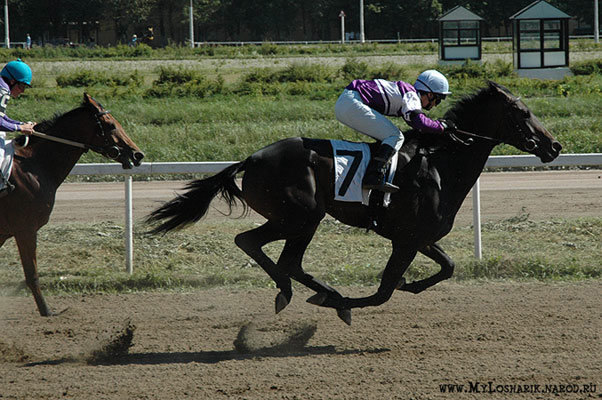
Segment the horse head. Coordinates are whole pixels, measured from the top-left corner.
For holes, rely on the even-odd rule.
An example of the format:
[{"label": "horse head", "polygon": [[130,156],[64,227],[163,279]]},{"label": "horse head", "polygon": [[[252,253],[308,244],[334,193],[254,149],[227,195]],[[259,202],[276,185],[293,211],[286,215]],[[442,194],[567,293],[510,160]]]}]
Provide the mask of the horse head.
[{"label": "horse head", "polygon": [[133,165],[139,166],[144,155],[137,146],[128,136],[119,122],[93,98],[84,92],[84,97],[83,106],[92,111],[99,129],[91,144],[91,148],[108,158],[112,159],[120,163],[124,169],[130,169]]},{"label": "horse head", "polygon": [[538,156],[542,162],[549,162],[555,159],[560,153],[562,146],[543,125],[524,103],[519,98],[515,96],[506,88],[494,82],[490,81],[488,90],[493,93],[495,97],[502,100],[496,103],[499,109],[498,113],[501,117],[497,124],[498,128],[497,137],[501,142],[509,144],[521,150]]}]

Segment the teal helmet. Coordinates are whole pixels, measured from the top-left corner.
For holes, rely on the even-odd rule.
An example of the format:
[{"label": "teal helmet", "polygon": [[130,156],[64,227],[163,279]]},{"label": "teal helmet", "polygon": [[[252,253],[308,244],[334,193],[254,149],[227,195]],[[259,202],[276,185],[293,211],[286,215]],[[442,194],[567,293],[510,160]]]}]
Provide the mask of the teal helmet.
[{"label": "teal helmet", "polygon": [[20,59],[17,59],[6,64],[0,72],[0,76],[9,79],[13,79],[21,83],[31,86],[32,75],[32,71],[30,67]]}]

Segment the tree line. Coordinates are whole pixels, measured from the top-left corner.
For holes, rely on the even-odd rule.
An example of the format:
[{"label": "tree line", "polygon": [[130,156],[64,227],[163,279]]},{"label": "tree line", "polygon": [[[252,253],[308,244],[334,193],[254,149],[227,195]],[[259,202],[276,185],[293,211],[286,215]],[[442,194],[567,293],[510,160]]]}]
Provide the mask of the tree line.
[{"label": "tree line", "polygon": [[[346,32],[359,32],[359,0],[193,0],[195,39],[199,41],[226,40],[236,41],[245,40],[336,40],[340,38],[340,11],[346,12]],[[79,29],[82,37],[87,37],[103,22],[112,26],[119,40],[126,42],[131,34],[152,26],[162,44],[174,43],[181,44],[188,38],[189,0],[9,0],[11,32],[15,30],[24,36],[26,31],[34,37],[54,38],[66,36],[67,29]],[[435,20],[446,11],[458,5],[462,5],[485,19],[484,36],[502,27],[502,34],[510,34],[510,16],[530,4],[534,0],[364,0],[365,33],[368,39],[384,39],[434,37],[439,30]],[[593,0],[548,0],[548,2],[566,13],[590,24],[593,19]]]}]

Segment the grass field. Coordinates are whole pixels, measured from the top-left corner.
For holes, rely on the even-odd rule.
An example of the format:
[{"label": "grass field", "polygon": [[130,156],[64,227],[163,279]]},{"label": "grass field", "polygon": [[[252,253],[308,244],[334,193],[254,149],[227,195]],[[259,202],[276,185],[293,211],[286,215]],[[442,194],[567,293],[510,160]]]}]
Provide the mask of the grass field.
[{"label": "grass field", "polygon": [[[309,63],[277,64],[270,68],[253,68],[251,63],[237,72],[199,70],[190,65],[178,69],[172,65],[162,68],[159,61],[154,69],[142,73],[137,70],[135,61],[102,61],[106,72],[91,70],[62,74],[60,66],[70,62],[54,62],[52,71],[47,65],[40,79],[22,98],[11,101],[8,114],[15,119],[39,121],[75,107],[81,100],[82,92],[87,91],[104,104],[123,125],[127,132],[146,153],[148,161],[205,161],[242,159],[261,147],[281,138],[298,136],[363,140],[362,136],[345,127],[334,118],[334,104],[343,87],[354,77],[379,77],[412,81],[423,68],[441,68],[436,65],[396,64],[388,63],[371,65],[359,59],[348,59],[342,66],[317,66]],[[565,153],[602,152],[601,115],[602,75],[595,69],[600,62],[590,60],[594,73],[565,78],[561,81],[540,81],[516,78],[509,63],[498,62],[444,69],[450,79],[453,96],[429,114],[434,118],[441,117],[454,101],[483,87],[487,79],[492,79],[508,87],[526,103],[563,145]],[[505,146],[498,146],[493,154],[519,154],[518,150]],[[107,161],[95,154],[86,154],[81,162],[101,162]],[[395,120],[403,129],[403,121]]]},{"label": "grass field", "polygon": [[[102,102],[123,125],[126,131],[146,154],[146,161],[209,161],[240,160],[267,144],[286,137],[297,136],[362,140],[366,138],[341,125],[334,117],[334,104],[341,90],[353,78],[380,77],[412,81],[420,71],[437,65],[388,63],[385,50],[378,45],[370,53],[344,53],[340,65],[291,64],[276,58],[270,67],[254,68],[255,60],[267,61],[263,54],[230,54],[228,61],[216,55],[188,54],[182,49],[182,69],[174,60],[167,68],[161,59],[149,59],[149,55],[126,59],[90,60],[77,73],[70,70],[70,62],[36,56],[34,86],[22,98],[10,101],[8,114],[15,119],[40,121],[77,107],[85,90]],[[136,273],[131,277],[122,272],[123,228],[109,224],[56,225],[40,230],[40,272],[45,290],[57,293],[191,288],[224,285],[247,286],[268,286],[272,284],[267,275],[238,250],[233,251],[232,238],[245,222],[227,222],[195,228],[158,240],[136,233],[137,251],[145,255],[137,259]],[[472,231],[459,227],[441,242],[457,264],[456,279],[596,279],[600,278],[602,223],[600,218],[540,223],[519,217],[483,227],[483,243],[496,243],[479,263],[472,258],[472,249],[456,245],[469,242]],[[508,87],[526,103],[563,145],[565,153],[602,152],[602,76],[600,72],[602,49],[581,44],[585,51],[599,51],[600,56],[581,65],[587,72],[559,81],[539,81],[516,78],[509,64],[503,61],[443,69],[450,78],[453,97],[429,114],[434,118],[441,117],[453,101],[484,86],[487,79],[492,79]],[[330,283],[341,285],[375,284],[389,254],[385,239],[328,221],[320,229],[307,254],[306,263],[315,269],[309,271]],[[0,290],[11,292],[16,287],[24,294],[23,275],[14,244],[12,240],[4,246],[0,271]],[[409,279],[433,273],[433,264],[420,256],[407,274]],[[385,54],[381,63],[366,63],[361,55]],[[498,145],[493,154],[519,154],[518,149]],[[192,56],[210,58],[209,67],[197,68]],[[79,162],[108,162],[96,154],[86,154]],[[328,46],[309,55],[336,55],[335,46]],[[433,49],[421,48],[415,51],[427,53]],[[286,55],[297,55],[299,50],[291,50]],[[269,250],[274,255],[278,250],[277,245]]]},{"label": "grass field", "polygon": [[[54,225],[40,230],[38,259],[43,290],[51,293],[112,292],[154,290],[186,290],[219,286],[248,287],[272,287],[273,283],[261,268],[233,244],[233,236],[254,227],[253,221],[224,219],[214,223],[203,223],[163,237],[148,237],[140,228],[135,234],[135,274],[129,277],[123,269],[123,227],[112,223]],[[509,219],[485,224],[482,228],[484,256],[481,261],[475,260],[470,245],[473,233],[471,227],[457,227],[439,243],[457,264],[453,279],[515,279],[562,280],[599,279],[602,273],[600,255],[602,251],[602,218],[570,220],[532,221],[524,214]],[[361,229],[348,227],[333,220],[326,220],[320,227],[304,258],[305,270],[320,279],[338,286],[376,284],[390,254],[390,245],[387,240]],[[3,258],[8,262],[0,271],[0,293],[26,293],[16,247],[12,241],[3,248]],[[426,277],[436,272],[437,265],[419,254],[405,276],[409,280]],[[266,254],[277,258],[283,243],[277,242],[266,246]]]}]

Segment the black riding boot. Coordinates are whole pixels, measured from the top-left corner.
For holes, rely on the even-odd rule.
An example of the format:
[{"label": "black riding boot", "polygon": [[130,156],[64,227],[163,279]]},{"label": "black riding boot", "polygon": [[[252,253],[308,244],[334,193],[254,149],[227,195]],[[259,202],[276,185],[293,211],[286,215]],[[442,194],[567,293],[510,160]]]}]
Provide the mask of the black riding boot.
[{"label": "black riding boot", "polygon": [[[4,197],[11,193],[15,188],[13,184],[6,180],[5,179],[3,176],[0,176],[0,180],[1,180],[4,182],[5,186],[3,189],[0,189],[0,198]],[[1,171],[0,173],[1,175]]]},{"label": "black riding boot", "polygon": [[395,149],[389,145],[381,143],[375,154],[371,159],[368,165],[363,181],[363,188],[366,189],[378,190],[383,192],[390,193],[398,191],[399,187],[390,183],[385,182],[385,176],[388,163],[395,153]]}]

